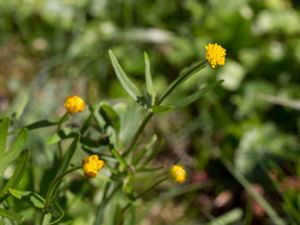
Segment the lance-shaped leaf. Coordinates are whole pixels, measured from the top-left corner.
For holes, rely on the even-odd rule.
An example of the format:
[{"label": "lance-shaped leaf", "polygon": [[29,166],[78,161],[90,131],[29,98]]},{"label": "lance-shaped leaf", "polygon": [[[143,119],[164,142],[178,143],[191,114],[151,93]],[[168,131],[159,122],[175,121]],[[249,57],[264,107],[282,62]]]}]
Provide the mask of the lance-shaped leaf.
[{"label": "lance-shaped leaf", "polygon": [[3,155],[5,151],[6,147],[6,143],[7,139],[8,131],[10,120],[8,117],[6,117],[2,119],[0,125],[0,157],[2,158]]},{"label": "lance-shaped leaf", "polygon": [[54,122],[47,120],[42,120],[35,122],[28,125],[25,127],[29,130],[37,129],[39,128],[43,128],[56,125],[60,122],[58,121],[59,122]]},{"label": "lance-shaped leaf", "polygon": [[142,96],[142,95],[141,91],[137,88],[129,78],[120,65],[114,54],[111,50],[109,50],[109,54],[111,61],[112,64],[117,77],[119,80],[122,86],[125,90],[135,101],[139,100]]},{"label": "lance-shaped leaf", "polygon": [[109,103],[105,102],[101,102],[99,112],[107,124],[111,126],[118,131],[120,130],[120,118],[116,111],[113,108]]},{"label": "lance-shaped leaf", "polygon": [[13,174],[9,180],[1,190],[0,193],[0,202],[4,200],[9,189],[16,186],[20,181],[23,176],[27,164],[29,160],[30,155],[30,151],[29,150],[25,150],[27,151],[22,152],[18,160],[17,165]]},{"label": "lance-shaped leaf", "polygon": [[14,220],[19,221],[23,220],[23,216],[14,212],[6,210],[7,209],[0,208],[0,216],[6,218],[11,219],[9,220]]},{"label": "lance-shaped leaf", "polygon": [[20,200],[24,202],[26,202],[30,204],[36,208],[42,209],[43,208],[45,203],[45,199],[38,194],[34,192],[28,191],[17,190],[15,189],[10,188],[9,191],[11,195]]},{"label": "lance-shaped leaf", "polygon": [[199,90],[188,96],[178,100],[175,102],[169,103],[177,108],[181,108],[186,106],[196,101],[201,98],[208,92],[220,84],[223,80],[219,81],[216,81],[212,83],[207,85],[206,87]]},{"label": "lance-shaped leaf", "polygon": [[8,151],[3,154],[3,157],[0,158],[0,175],[2,175],[4,171],[8,164],[9,164],[13,161],[19,156],[25,145],[27,140],[27,131],[26,129],[22,129],[14,141],[12,145]]},{"label": "lance-shaped leaf", "polygon": [[147,94],[149,95],[151,105],[154,105],[155,103],[155,92],[153,86],[151,71],[150,65],[150,61],[148,56],[146,52],[144,53],[145,69],[145,77],[147,90]]}]

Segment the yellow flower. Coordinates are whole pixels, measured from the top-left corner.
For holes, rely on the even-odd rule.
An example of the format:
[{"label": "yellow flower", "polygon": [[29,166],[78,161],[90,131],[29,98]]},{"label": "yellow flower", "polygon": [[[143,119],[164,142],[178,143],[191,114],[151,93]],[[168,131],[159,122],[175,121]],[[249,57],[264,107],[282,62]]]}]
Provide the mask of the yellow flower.
[{"label": "yellow flower", "polygon": [[83,111],[85,107],[85,103],[83,99],[78,96],[69,96],[66,100],[64,104],[65,108],[67,109],[68,113],[69,113],[73,114],[71,113],[81,112]]},{"label": "yellow flower", "polygon": [[223,65],[225,64],[226,48],[225,50],[222,46],[215,43],[213,44],[209,43],[209,44],[205,46],[206,50],[206,59],[211,66],[213,68],[214,68],[218,65]]},{"label": "yellow flower", "polygon": [[173,165],[170,170],[171,175],[174,181],[178,183],[183,183],[186,179],[186,172],[184,168],[180,165]]},{"label": "yellow flower", "polygon": [[82,163],[84,174],[86,177],[90,178],[94,178],[98,173],[104,166],[104,161],[99,159],[98,155],[90,155],[92,156],[88,156],[83,159]]}]

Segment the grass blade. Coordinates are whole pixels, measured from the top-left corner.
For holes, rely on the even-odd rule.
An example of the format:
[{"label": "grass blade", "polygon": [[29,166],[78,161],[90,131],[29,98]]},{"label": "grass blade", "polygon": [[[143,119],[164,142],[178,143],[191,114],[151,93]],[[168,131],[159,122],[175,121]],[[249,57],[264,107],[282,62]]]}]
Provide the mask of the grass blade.
[{"label": "grass blade", "polygon": [[275,225],[286,225],[286,223],[281,219],[277,213],[273,208],[266,200],[264,197],[252,188],[250,182],[237,170],[234,167],[227,159],[222,156],[221,155],[221,159],[223,163],[228,170],[236,179],[245,189],[251,196],[251,197],[255,199],[259,205],[263,208]]}]

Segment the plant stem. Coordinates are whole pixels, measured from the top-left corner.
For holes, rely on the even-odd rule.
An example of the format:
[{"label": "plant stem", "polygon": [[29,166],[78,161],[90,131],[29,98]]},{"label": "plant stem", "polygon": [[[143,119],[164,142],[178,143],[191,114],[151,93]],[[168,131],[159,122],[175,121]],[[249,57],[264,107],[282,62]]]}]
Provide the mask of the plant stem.
[{"label": "plant stem", "polygon": [[57,190],[56,186],[59,185],[59,184],[63,177],[72,172],[77,170],[81,168],[83,166],[77,166],[75,167],[74,167],[64,173],[53,180],[53,182],[51,183],[47,193],[45,205],[44,209],[47,209],[49,205],[51,202],[51,201],[55,195]]},{"label": "plant stem", "polygon": [[108,192],[110,188],[112,185],[111,183],[106,183],[106,184],[103,195],[101,202],[100,202],[96,212],[96,216],[94,225],[101,225],[103,220],[104,210],[107,204],[112,198],[115,194],[120,188],[121,187],[121,183],[114,187],[111,188],[114,190],[112,190],[110,195],[108,195]]},{"label": "plant stem", "polygon": [[147,112],[147,113],[143,120],[140,124],[139,127],[135,133],[128,148],[127,148],[123,154],[124,157],[130,152],[136,143],[146,125],[153,115],[153,112]]},{"label": "plant stem", "polygon": [[[136,200],[142,197],[150,191],[155,187],[164,181],[168,179],[168,177],[164,177],[153,184],[141,193],[134,198],[134,200]],[[132,203],[127,203],[123,209],[122,208],[121,214],[118,220],[117,225],[121,225],[121,223],[124,217],[125,213]]]},{"label": "plant stem", "polygon": [[205,65],[206,61],[203,61],[201,62],[195,66],[192,66],[182,73],[182,75],[180,76],[171,83],[167,89],[162,95],[159,99],[157,103],[159,105],[170,95],[177,86],[188,78]]},{"label": "plant stem", "polygon": [[[190,67],[185,71],[175,80],[171,83],[167,89],[162,95],[157,102],[157,105],[160,105],[174,90],[177,86],[203,67],[205,66],[206,61],[203,61],[199,63]],[[148,122],[152,117],[154,113],[152,112],[148,112],[141,123],[140,123],[139,127],[135,133],[128,147],[123,154],[124,158],[130,152],[138,140],[143,130]]]}]

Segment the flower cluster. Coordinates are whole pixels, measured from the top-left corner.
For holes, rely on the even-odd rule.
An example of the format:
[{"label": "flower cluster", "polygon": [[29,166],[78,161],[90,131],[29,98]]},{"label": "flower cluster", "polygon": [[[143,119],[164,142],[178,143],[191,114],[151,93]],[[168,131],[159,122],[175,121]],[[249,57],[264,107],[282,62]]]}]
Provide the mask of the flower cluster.
[{"label": "flower cluster", "polygon": [[173,165],[170,170],[171,176],[173,180],[177,183],[183,183],[186,179],[186,172],[184,168],[180,165]]},{"label": "flower cluster", "polygon": [[72,114],[74,113],[81,112],[83,111],[85,107],[85,103],[83,99],[78,96],[69,96],[66,100],[64,104],[65,107],[68,112],[68,113]]},{"label": "flower cluster", "polygon": [[226,48],[225,50],[222,46],[215,43],[213,44],[209,43],[209,44],[205,46],[206,50],[206,58],[207,62],[211,65],[212,68],[214,68],[218,65],[223,65],[225,64]]},{"label": "flower cluster", "polygon": [[100,160],[98,155],[90,155],[92,156],[88,156],[83,159],[82,163],[84,174],[86,177],[90,178],[94,178],[103,167],[105,163],[104,162],[103,160]]}]

